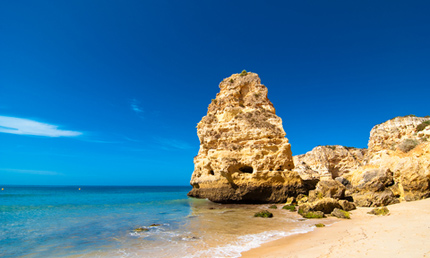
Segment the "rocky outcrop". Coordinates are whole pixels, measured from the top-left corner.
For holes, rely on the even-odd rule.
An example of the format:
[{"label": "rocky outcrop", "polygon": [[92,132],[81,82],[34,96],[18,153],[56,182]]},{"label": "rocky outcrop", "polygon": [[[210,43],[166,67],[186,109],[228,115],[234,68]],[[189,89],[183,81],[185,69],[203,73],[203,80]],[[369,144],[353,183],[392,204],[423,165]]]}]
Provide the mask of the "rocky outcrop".
[{"label": "rocky outcrop", "polygon": [[418,144],[411,150],[406,153],[399,150],[394,151],[388,150],[384,150],[377,153],[369,161],[369,166],[376,167],[383,170],[388,170],[392,171],[393,177],[393,184],[390,188],[391,191],[402,200],[411,201],[430,197],[430,142],[426,141]]},{"label": "rocky outcrop", "polygon": [[332,216],[343,219],[350,219],[350,215],[347,211],[337,208],[335,208],[331,214]]},{"label": "rocky outcrop", "polygon": [[376,154],[381,151],[388,150],[397,150],[403,142],[409,139],[415,141],[419,142],[422,138],[418,135],[416,130],[418,126],[425,121],[430,120],[429,118],[420,117],[416,117],[411,115],[412,116],[397,117],[375,126],[371,129],[368,145],[368,155],[371,159]]},{"label": "rocky outcrop", "polygon": [[430,197],[430,143],[427,136],[421,132],[426,129],[426,123],[422,127],[423,122],[430,120],[429,118],[407,116],[405,117],[397,117],[386,122],[375,126],[371,131],[368,145],[367,164],[353,172],[347,177],[354,187],[351,193],[357,205],[362,206],[383,206],[399,202],[404,200],[409,201]]},{"label": "rocky outcrop", "polygon": [[311,202],[304,203],[299,205],[299,210],[302,212],[306,213],[312,211],[320,211],[324,213],[325,214],[329,214],[336,208],[342,209],[342,207],[340,204],[339,200],[331,198],[321,198]]},{"label": "rocky outcrop", "polygon": [[299,204],[306,204],[309,211],[322,211],[327,212],[335,208],[346,210],[353,206],[352,201],[358,206],[384,206],[405,200],[410,201],[430,197],[430,117],[417,117],[413,116],[397,117],[372,128],[367,149],[350,148],[338,145],[316,147],[308,153],[292,157],[291,148],[282,125],[282,120],[276,114],[273,105],[267,97],[267,88],[262,84],[257,74],[244,72],[225,79],[219,85],[220,91],[209,106],[207,114],[197,125],[197,132],[200,142],[200,148],[198,154],[194,159],[195,168],[191,180],[192,189],[188,196],[208,199],[215,202],[230,203],[258,203],[295,201]]},{"label": "rocky outcrop", "polygon": [[257,74],[244,72],[225,79],[219,85],[220,91],[209,106],[207,114],[197,125],[197,132],[200,142],[200,148],[198,154],[194,159],[195,168],[190,182],[193,188],[188,195],[193,197],[206,198],[214,202],[231,203],[252,203],[285,202],[289,196],[295,196],[306,192],[305,184],[296,171],[292,171],[294,165],[292,157],[291,148],[283,128],[281,118],[276,116],[274,107],[267,97],[267,88],[262,84]]},{"label": "rocky outcrop", "polygon": [[333,179],[337,177],[340,177],[344,174],[356,169],[364,164],[364,161],[367,150],[358,148],[346,147],[338,145],[318,146],[313,149],[313,150],[302,155],[297,155],[293,157],[294,163],[296,167],[295,169],[304,180],[319,179]]},{"label": "rocky outcrop", "polygon": [[342,209],[346,211],[350,211],[356,209],[356,205],[352,202],[350,202],[346,200],[340,200],[339,203],[341,205]]},{"label": "rocky outcrop", "polygon": [[351,195],[354,201],[357,206],[367,207],[374,206],[378,207],[397,203],[399,202],[398,197],[392,192],[390,187],[394,186],[394,182],[393,173],[388,169],[374,168],[366,166],[361,169],[355,171],[351,174],[349,179],[351,183],[352,187],[348,190],[347,195]]},{"label": "rocky outcrop", "polygon": [[296,165],[295,169],[306,182],[310,180],[317,181],[315,190],[309,191],[308,202],[314,202],[319,198],[329,197],[336,199],[344,199],[353,200],[357,206],[383,206],[393,204],[403,200],[410,201],[430,197],[430,133],[430,117],[423,117],[408,116],[404,117],[397,117],[386,122],[375,126],[371,131],[367,150],[363,149],[347,148],[340,146],[319,146],[304,155],[298,155],[293,158]]},{"label": "rocky outcrop", "polygon": [[338,181],[330,179],[328,180],[322,180],[316,185],[316,189],[309,192],[309,199],[311,199],[311,193],[317,197],[323,197],[339,199],[344,199],[345,197],[345,191],[346,189],[344,185]]}]

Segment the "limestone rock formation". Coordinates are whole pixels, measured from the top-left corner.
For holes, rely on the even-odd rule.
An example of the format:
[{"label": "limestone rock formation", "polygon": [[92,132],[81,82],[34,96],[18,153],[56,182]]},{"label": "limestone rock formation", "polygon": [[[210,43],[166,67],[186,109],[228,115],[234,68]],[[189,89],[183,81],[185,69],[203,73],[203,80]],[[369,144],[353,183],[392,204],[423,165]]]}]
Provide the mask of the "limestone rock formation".
[{"label": "limestone rock formation", "polygon": [[330,179],[331,180],[322,180],[316,185],[316,189],[314,190],[316,194],[321,196],[324,197],[339,199],[343,199],[345,196],[345,186],[338,181]]},{"label": "limestone rock formation", "polygon": [[393,172],[389,169],[385,168],[377,168],[370,166],[365,166],[353,172],[349,177],[349,181],[351,182],[352,188],[348,189],[347,194],[351,196],[357,206],[366,207],[376,207],[399,203],[398,196],[392,191],[394,183]]},{"label": "limestone rock formation", "polygon": [[375,126],[371,130],[368,144],[369,156],[370,158],[378,152],[384,150],[395,150],[399,148],[402,142],[408,139],[415,141],[419,141],[421,137],[419,137],[416,131],[417,126],[423,122],[429,120],[429,118],[410,116],[403,117],[397,117]]},{"label": "limestone rock formation", "polygon": [[[368,164],[353,172],[348,178],[354,187],[353,197],[357,205],[362,206],[382,206],[398,202],[403,200],[410,201],[430,197],[430,144],[428,136],[418,128],[424,122],[430,120],[429,118],[410,116],[404,117],[397,117],[376,126],[371,130],[368,147],[369,147],[367,158]],[[426,123],[424,123],[423,131],[427,128]]]},{"label": "limestone rock formation", "polygon": [[195,168],[190,182],[193,188],[188,195],[193,197],[206,198],[214,202],[231,203],[250,203],[283,202],[287,200],[288,196],[295,196],[301,193],[305,193],[305,187],[303,181],[297,173],[293,171],[294,165],[290,146],[282,125],[282,120],[276,115],[273,105],[267,97],[267,88],[262,84],[257,74],[253,73],[234,74],[220,83],[220,91],[209,106],[207,114],[197,125],[197,132],[200,142],[200,148],[198,154],[194,159]]},{"label": "limestone rock formation", "polygon": [[306,213],[312,211],[320,211],[324,213],[325,214],[330,214],[335,208],[339,208],[341,209],[342,207],[339,202],[339,200],[331,198],[321,198],[311,202],[304,203],[299,205],[299,211],[301,211]]},{"label": "limestone rock formation", "polygon": [[350,148],[337,145],[316,147],[306,154],[292,157],[291,149],[282,125],[282,121],[275,113],[275,109],[267,97],[267,88],[262,84],[257,74],[244,72],[225,79],[219,85],[220,91],[209,106],[207,114],[197,125],[197,131],[200,142],[200,149],[194,160],[195,168],[190,182],[193,188],[188,196],[208,199],[215,202],[230,203],[255,203],[282,202],[296,200],[298,204],[307,204],[301,208],[327,212],[335,208],[349,209],[355,205],[349,201],[353,201],[358,206],[384,206],[405,200],[409,201],[430,197],[430,117],[417,117],[413,116],[397,117],[372,128],[367,149]]},{"label": "limestone rock formation", "polygon": [[343,175],[344,174],[356,169],[364,164],[364,161],[367,150],[358,148],[346,147],[338,145],[334,145],[330,146],[318,146],[305,154],[293,156],[294,163],[296,167],[295,169],[304,180],[317,179],[334,179]]},{"label": "limestone rock formation", "polygon": [[[383,206],[396,203],[403,200],[410,201],[430,197],[430,117],[423,117],[407,116],[405,117],[397,117],[376,126],[371,130],[368,146],[368,150],[363,149],[347,148],[340,146],[318,146],[308,153],[294,157],[295,166],[294,170],[298,172],[305,182],[313,180],[316,189],[309,192],[309,202],[313,202],[320,197],[331,197],[337,199],[352,199],[357,206]],[[345,190],[345,196],[335,196],[326,193],[336,193]],[[345,188],[333,182],[332,178],[341,183]]]},{"label": "limestone rock formation", "polygon": [[[361,192],[381,192],[388,188],[399,200],[411,201],[430,197],[430,142],[426,141],[418,144],[411,150],[406,153],[399,150],[394,151],[390,150],[382,150],[376,153],[373,157],[369,157],[369,164],[351,174],[350,178],[351,184],[358,186],[355,188]],[[382,171],[387,175],[375,174],[374,178],[370,178],[369,185],[372,188],[362,189],[361,186],[362,179],[369,178],[368,173],[376,170]],[[374,206],[381,206],[379,205],[371,205]]]},{"label": "limestone rock formation", "polygon": [[350,202],[346,200],[340,200],[339,203],[341,205],[342,209],[346,211],[350,211],[356,209],[356,205],[352,202]]}]

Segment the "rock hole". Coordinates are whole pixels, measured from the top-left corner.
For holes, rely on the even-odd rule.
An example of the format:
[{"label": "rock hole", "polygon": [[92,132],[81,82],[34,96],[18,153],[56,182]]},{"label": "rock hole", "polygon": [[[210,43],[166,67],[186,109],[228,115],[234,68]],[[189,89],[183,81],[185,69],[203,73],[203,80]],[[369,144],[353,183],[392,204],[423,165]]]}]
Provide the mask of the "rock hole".
[{"label": "rock hole", "polygon": [[253,173],[253,168],[250,166],[243,166],[239,168],[239,172],[240,171],[244,173]]},{"label": "rock hole", "polygon": [[210,170],[209,173],[209,175],[214,175],[214,171],[212,170]]}]

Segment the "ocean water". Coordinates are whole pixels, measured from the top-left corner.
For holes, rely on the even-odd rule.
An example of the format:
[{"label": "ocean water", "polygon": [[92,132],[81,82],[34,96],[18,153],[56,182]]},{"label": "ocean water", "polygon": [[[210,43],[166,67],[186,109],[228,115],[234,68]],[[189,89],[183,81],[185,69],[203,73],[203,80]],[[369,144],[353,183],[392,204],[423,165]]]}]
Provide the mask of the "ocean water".
[{"label": "ocean water", "polygon": [[[282,209],[270,210],[276,215],[272,219],[254,218],[253,214],[262,209],[267,209],[268,205],[225,205],[213,203],[207,200],[189,198],[185,196],[191,187],[112,187],[88,186],[84,187],[58,186],[45,187],[39,186],[6,186],[0,193],[0,257],[188,257],[240,257],[240,253],[265,243],[288,235],[308,232],[314,229],[315,221],[301,219],[297,214]],[[138,233],[135,228],[146,228]]]}]

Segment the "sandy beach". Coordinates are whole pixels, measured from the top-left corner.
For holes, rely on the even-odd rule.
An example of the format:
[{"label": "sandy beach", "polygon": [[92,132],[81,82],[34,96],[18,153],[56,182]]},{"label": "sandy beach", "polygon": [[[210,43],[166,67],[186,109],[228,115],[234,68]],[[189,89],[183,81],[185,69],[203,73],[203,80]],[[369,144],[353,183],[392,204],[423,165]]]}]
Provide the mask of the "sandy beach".
[{"label": "sandy beach", "polygon": [[[262,245],[262,246],[243,253],[242,257],[247,258],[268,257],[295,257],[299,258],[336,257],[430,257],[430,199],[411,202],[404,202],[397,204],[388,206],[390,212],[390,216],[378,216],[367,214],[373,208],[359,208],[351,212],[351,220],[342,220],[330,226],[321,228],[317,228],[312,232],[288,237]],[[317,219],[314,223],[318,223]]]}]

